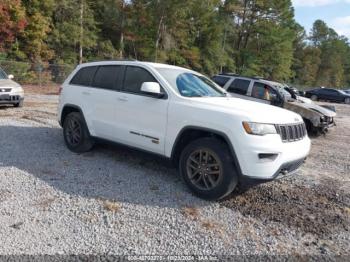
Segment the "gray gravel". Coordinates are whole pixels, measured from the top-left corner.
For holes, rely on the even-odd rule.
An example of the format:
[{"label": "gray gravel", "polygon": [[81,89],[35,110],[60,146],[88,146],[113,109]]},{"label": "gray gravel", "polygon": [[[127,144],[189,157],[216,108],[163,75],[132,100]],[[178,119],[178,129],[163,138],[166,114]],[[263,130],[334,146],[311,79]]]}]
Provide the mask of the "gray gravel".
[{"label": "gray gravel", "polygon": [[146,154],[115,146],[99,145],[89,153],[76,155],[66,149],[56,118],[57,95],[28,95],[25,107],[21,109],[0,106],[0,236],[1,240],[0,255],[17,254],[117,254],[163,255],[176,254],[204,255],[255,254],[308,254],[312,255],[329,254],[350,254],[350,177],[350,105],[336,105],[339,114],[337,127],[326,136],[314,139],[311,156],[297,176],[259,186],[246,192],[235,193],[224,201],[218,202],[203,201],[192,195],[178,176],[176,170],[163,160]]}]

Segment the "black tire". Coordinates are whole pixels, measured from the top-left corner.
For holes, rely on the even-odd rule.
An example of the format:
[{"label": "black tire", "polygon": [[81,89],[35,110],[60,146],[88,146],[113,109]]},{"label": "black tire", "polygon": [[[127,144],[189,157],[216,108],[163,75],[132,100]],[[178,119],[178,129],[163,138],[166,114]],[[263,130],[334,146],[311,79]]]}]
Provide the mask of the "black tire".
[{"label": "black tire", "polygon": [[23,107],[24,100],[22,100],[18,103],[14,104],[14,107],[19,108]]},{"label": "black tire", "polygon": [[[184,149],[181,154],[179,165],[179,169],[182,177],[190,189],[198,196],[207,200],[219,200],[230,194],[234,190],[238,183],[238,174],[236,169],[228,146],[220,140],[215,138],[200,138],[187,145]],[[192,165],[188,165],[188,161],[192,161],[194,153],[203,151],[201,150],[209,152],[216,158],[217,162],[220,166],[221,171],[212,188],[208,189],[204,189],[199,186],[197,186],[193,180],[197,180],[200,178],[189,177],[194,174],[189,174],[191,171],[187,168],[192,168]],[[210,174],[202,174],[202,172],[199,176],[208,176]],[[207,182],[213,181],[213,178],[210,179],[206,178]],[[210,153],[208,157],[211,157]],[[214,170],[210,170],[209,173]]]},{"label": "black tire", "polygon": [[317,95],[311,95],[311,97],[310,97],[312,101],[318,101],[319,100]]},{"label": "black tire", "polygon": [[83,153],[91,150],[94,145],[94,142],[89,133],[87,126],[83,117],[80,112],[72,112],[66,116],[63,126],[63,132],[65,143],[69,150],[76,153]]}]

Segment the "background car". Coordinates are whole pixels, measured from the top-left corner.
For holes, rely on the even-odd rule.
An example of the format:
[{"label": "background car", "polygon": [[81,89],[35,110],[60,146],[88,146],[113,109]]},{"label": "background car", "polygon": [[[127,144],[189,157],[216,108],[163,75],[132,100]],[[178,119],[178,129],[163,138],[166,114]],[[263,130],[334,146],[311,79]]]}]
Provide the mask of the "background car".
[{"label": "background car", "polygon": [[7,75],[0,67],[0,105],[7,104],[11,104],[15,106],[13,107],[21,107],[23,106],[24,96],[24,92],[22,87],[17,83],[12,80],[15,77],[12,75]]},{"label": "background car", "polygon": [[350,94],[349,94],[344,91],[335,89],[327,88],[319,88],[307,91],[306,90],[305,96],[312,99],[313,101],[317,101],[322,100],[334,102],[343,102],[347,104],[350,104]]},{"label": "background car", "polygon": [[337,115],[334,111],[316,104],[311,101],[307,102],[303,101],[304,99],[295,94],[295,90],[286,91],[286,85],[281,83],[271,81],[257,77],[245,77],[234,74],[221,74],[213,77],[212,79],[219,85],[229,92],[232,96],[244,99],[272,105],[286,109],[300,114],[303,118],[309,132],[315,134],[327,132],[329,127],[335,126],[334,117]]}]

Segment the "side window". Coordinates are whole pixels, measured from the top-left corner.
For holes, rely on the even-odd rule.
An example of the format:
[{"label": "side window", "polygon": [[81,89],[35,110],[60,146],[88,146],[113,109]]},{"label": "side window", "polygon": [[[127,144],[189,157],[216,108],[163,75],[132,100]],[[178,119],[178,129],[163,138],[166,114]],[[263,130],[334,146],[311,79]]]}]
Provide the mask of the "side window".
[{"label": "side window", "polygon": [[124,89],[122,90],[132,93],[141,93],[141,87],[144,82],[158,82],[148,71],[142,68],[133,66],[128,66],[126,70],[124,82]]},{"label": "side window", "polygon": [[265,100],[271,101],[275,99],[276,99],[277,95],[275,91],[269,86],[265,84],[257,82],[255,82],[252,91],[252,97]]},{"label": "side window", "polygon": [[122,66],[116,66],[112,65],[110,66],[100,66],[97,71],[94,78],[92,86],[97,88],[113,90],[117,90],[117,83],[119,76],[120,78]]},{"label": "side window", "polygon": [[93,66],[95,67],[85,67],[79,70],[73,78],[70,83],[70,84],[75,85],[87,86],[91,86],[94,75],[96,71],[97,67]]},{"label": "side window", "polygon": [[214,76],[212,79],[215,83],[222,87],[224,87],[229,80],[231,78],[220,76]]},{"label": "side window", "polygon": [[235,79],[231,84],[229,87],[227,91],[233,93],[244,95],[246,95],[250,84],[250,81],[248,80],[239,79]]}]

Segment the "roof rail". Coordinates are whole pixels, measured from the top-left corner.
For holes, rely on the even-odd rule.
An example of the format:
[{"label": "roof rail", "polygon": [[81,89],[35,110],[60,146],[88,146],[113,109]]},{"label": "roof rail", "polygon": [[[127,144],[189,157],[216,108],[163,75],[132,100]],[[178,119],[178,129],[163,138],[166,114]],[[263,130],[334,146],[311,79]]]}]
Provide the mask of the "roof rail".
[{"label": "roof rail", "polygon": [[226,76],[241,76],[239,74],[233,73],[219,73],[219,75]]}]

